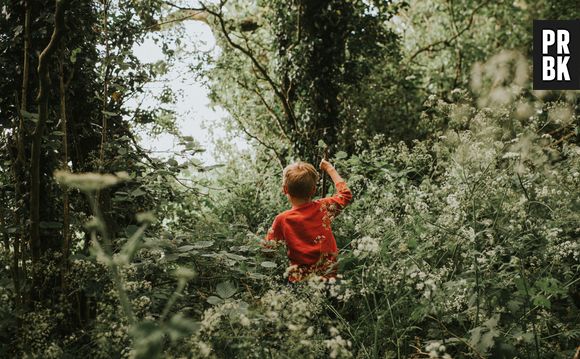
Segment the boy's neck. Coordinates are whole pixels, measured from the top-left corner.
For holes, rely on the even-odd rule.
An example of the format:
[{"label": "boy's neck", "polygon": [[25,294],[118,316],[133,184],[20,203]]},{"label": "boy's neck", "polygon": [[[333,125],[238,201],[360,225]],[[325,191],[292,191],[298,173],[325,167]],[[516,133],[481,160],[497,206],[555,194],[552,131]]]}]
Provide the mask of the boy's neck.
[{"label": "boy's neck", "polygon": [[296,208],[300,206],[311,202],[313,200],[309,197],[310,198],[300,198],[289,196],[288,197],[290,202],[292,206],[292,209]]}]

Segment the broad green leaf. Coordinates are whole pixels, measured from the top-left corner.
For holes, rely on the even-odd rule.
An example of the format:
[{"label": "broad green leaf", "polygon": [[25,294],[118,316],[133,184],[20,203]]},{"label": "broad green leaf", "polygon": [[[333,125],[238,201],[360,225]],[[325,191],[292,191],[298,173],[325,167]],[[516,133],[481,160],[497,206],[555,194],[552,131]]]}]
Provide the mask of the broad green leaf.
[{"label": "broad green leaf", "polygon": [[276,268],[277,266],[277,264],[273,262],[269,261],[265,261],[261,263],[261,266],[265,268]]},{"label": "broad green leaf", "polygon": [[226,299],[232,297],[237,291],[237,289],[234,284],[230,281],[220,282],[216,287],[216,294],[223,299]]},{"label": "broad green leaf", "polygon": [[237,261],[243,261],[247,259],[246,257],[239,255],[231,253],[225,253],[225,255],[229,258],[233,259]]},{"label": "broad green leaf", "polygon": [[543,295],[539,294],[533,297],[533,304],[537,306],[539,306],[543,308],[550,309],[551,307],[551,303],[549,299]]},{"label": "broad green leaf", "polygon": [[486,353],[494,346],[495,340],[494,338],[499,336],[499,331],[497,327],[500,317],[498,313],[483,323],[483,325],[475,328],[470,331],[471,335],[470,340],[470,344],[477,349],[480,353]]},{"label": "broad green leaf", "polygon": [[183,246],[182,246],[178,248],[177,247],[177,251],[184,252],[190,251],[195,248],[196,248],[195,246],[191,245],[185,245]]}]

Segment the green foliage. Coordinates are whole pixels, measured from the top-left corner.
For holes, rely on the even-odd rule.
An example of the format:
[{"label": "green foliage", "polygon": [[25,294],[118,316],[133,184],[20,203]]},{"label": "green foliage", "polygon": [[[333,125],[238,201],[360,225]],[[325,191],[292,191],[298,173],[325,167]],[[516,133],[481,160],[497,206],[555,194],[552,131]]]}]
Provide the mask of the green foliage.
[{"label": "green foliage", "polygon": [[[19,187],[17,179],[26,178],[26,160],[20,173],[17,141],[21,114],[26,137],[39,115],[19,109],[13,98],[22,50],[22,6],[8,7],[0,23],[3,33],[1,67],[6,69],[0,89],[0,137],[7,140],[0,153],[0,196],[6,205],[0,209],[0,356],[127,358],[185,357],[244,358],[483,358],[570,358],[580,338],[579,211],[578,93],[531,91],[527,56],[513,50],[529,43],[529,19],[545,14],[563,17],[560,2],[406,2],[330,1],[231,2],[210,5],[202,19],[212,25],[222,49],[221,56],[195,74],[207,76],[214,101],[229,110],[231,129],[243,131],[256,145],[251,151],[225,154],[220,165],[204,166],[194,156],[202,150],[192,137],[180,137],[182,151],[167,159],[152,158],[135,143],[134,128],[150,125],[154,132],[175,131],[171,110],[128,110],[120,100],[141,93],[147,80],[166,72],[174,59],[170,46],[163,46],[169,61],[141,67],[131,50],[148,29],[159,29],[162,16],[175,20],[174,5],[154,1],[112,2],[105,22],[103,2],[78,4],[70,10],[66,47],[61,50],[66,74],[76,73],[68,89],[73,173],[61,170],[63,136],[56,107],[51,110],[48,134],[44,137],[42,178],[46,202],[40,225],[46,245],[38,267],[32,268],[26,242],[26,186]],[[259,244],[275,215],[289,207],[280,187],[282,166],[293,157],[314,158],[331,145],[331,159],[354,193],[354,201],[333,224],[339,252],[340,277],[327,283],[317,278],[296,285],[288,285],[286,248],[264,249]],[[34,42],[45,43],[49,33],[48,9],[35,21]],[[60,248],[65,228],[70,228],[70,251]],[[68,226],[64,218],[63,193],[70,194]],[[159,98],[163,104],[172,103],[175,95],[167,88]],[[33,283],[31,269],[42,272],[42,283]],[[252,57],[230,44],[226,35],[249,51]],[[57,87],[50,100],[58,104]],[[103,133],[102,119],[110,122]]]}]

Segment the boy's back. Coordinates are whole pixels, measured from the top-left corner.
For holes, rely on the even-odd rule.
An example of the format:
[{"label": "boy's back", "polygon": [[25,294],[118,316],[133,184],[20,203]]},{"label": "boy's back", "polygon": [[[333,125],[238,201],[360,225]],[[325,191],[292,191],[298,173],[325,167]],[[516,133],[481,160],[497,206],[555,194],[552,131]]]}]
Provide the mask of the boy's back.
[{"label": "boy's back", "polygon": [[[292,188],[292,174],[288,175],[286,169],[284,190],[292,204],[292,208],[279,214],[275,219],[266,237],[266,241],[276,241],[285,242],[289,259],[291,264],[289,275],[289,281],[294,282],[300,281],[310,274],[316,274],[325,277],[334,277],[336,273],[334,266],[337,254],[337,245],[331,229],[331,222],[336,216],[352,199],[352,195],[346,184],[327,161],[323,161],[321,167],[327,171],[335,183],[337,192],[334,196],[313,201],[308,198],[297,197],[288,192],[288,187]],[[310,164],[302,177],[299,172],[297,180],[304,176],[307,182],[313,179],[315,184],[317,177],[312,178]],[[297,163],[298,166],[306,166],[306,164]],[[328,167],[323,167],[326,163]],[[299,167],[296,172],[300,171]]]}]

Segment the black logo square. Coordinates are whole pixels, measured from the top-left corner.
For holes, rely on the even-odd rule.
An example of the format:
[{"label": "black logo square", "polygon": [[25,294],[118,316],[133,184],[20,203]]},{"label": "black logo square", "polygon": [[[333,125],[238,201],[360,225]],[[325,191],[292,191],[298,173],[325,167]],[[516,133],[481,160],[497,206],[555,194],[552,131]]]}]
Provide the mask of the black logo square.
[{"label": "black logo square", "polygon": [[533,25],[533,90],[576,90],[580,89],[580,20],[534,20]]}]

